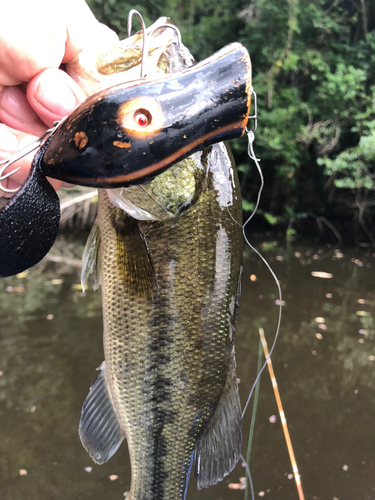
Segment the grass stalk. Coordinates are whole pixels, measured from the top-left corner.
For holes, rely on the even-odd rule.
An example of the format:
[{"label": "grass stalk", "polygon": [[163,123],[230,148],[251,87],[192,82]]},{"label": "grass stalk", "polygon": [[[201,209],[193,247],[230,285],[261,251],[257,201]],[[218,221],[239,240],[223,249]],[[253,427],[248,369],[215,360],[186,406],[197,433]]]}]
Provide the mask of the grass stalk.
[{"label": "grass stalk", "polygon": [[297,489],[299,500],[304,500],[304,495],[302,487],[301,480],[298,469],[288,428],[286,419],[281,400],[279,391],[272,364],[271,357],[270,359],[267,343],[265,338],[263,329],[259,327],[259,332],[270,376],[280,417],[284,434],[289,455]]}]

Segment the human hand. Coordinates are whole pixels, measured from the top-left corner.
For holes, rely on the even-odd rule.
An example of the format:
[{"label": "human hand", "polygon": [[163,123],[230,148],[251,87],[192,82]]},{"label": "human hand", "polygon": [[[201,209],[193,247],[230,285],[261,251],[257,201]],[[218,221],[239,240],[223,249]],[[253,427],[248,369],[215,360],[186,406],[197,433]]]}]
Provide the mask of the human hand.
[{"label": "human hand", "polygon": [[[118,39],[116,34],[96,20],[84,0],[32,0],[12,0],[12,2],[4,2],[0,9],[0,161],[9,157],[38,138],[56,121],[60,120],[71,112],[87,96],[67,73],[81,52],[86,49],[101,51],[107,45],[114,45]],[[21,166],[20,170],[1,184],[8,189],[14,189],[22,185],[28,174],[34,152],[6,168],[7,173]],[[51,184],[57,189],[61,186],[62,182],[50,179]],[[12,196],[0,190],[0,195]],[[62,64],[66,65],[64,69],[60,68]]]}]

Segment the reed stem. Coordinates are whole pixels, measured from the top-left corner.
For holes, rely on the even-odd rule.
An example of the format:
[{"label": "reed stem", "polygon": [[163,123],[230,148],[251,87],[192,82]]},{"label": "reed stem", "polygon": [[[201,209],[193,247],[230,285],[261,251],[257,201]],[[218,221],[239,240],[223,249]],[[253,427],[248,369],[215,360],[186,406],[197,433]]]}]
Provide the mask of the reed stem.
[{"label": "reed stem", "polygon": [[259,327],[259,332],[270,376],[280,417],[285,438],[290,459],[294,476],[298,494],[300,500],[304,500],[304,494],[302,488],[301,479],[299,474],[298,469],[288,428],[287,423],[280,396],[277,383],[273,369],[271,358],[270,359],[267,343],[265,338],[263,329]]}]

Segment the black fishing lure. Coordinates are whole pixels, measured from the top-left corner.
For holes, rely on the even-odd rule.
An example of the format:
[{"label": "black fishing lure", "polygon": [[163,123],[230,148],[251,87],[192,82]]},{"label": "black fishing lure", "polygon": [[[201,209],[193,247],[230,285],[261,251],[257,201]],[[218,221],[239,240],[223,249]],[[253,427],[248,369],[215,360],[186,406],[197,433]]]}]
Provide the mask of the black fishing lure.
[{"label": "black fishing lure", "polygon": [[141,81],[120,85],[98,92],[79,105],[44,144],[34,158],[29,176],[23,186],[0,212],[0,277],[6,277],[18,273],[36,264],[46,255],[55,240],[59,226],[60,212],[58,197],[46,178],[48,176],[70,183],[101,188],[113,188],[146,182],[184,158],[217,142],[242,136],[246,128],[250,106],[251,80],[251,66],[248,51],[241,45],[236,43],[228,46],[202,62],[184,71],[152,81]]}]

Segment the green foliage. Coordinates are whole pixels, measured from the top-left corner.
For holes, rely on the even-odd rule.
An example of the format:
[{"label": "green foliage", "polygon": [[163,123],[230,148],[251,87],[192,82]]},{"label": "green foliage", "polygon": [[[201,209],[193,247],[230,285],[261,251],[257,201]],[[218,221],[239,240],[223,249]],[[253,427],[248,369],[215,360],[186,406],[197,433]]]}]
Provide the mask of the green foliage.
[{"label": "green foliage", "polygon": [[287,228],[286,233],[286,241],[290,243],[291,243],[296,239],[297,235],[297,231],[293,228]]},{"label": "green foliage", "polygon": [[255,204],[250,202],[245,199],[243,199],[242,202],[242,208],[244,211],[251,212],[254,210],[255,206]]},{"label": "green foliage", "polygon": [[320,165],[324,165],[326,173],[334,178],[335,187],[355,190],[361,188],[365,188],[371,190],[375,189],[375,169],[375,128],[369,133],[371,134],[362,136],[357,146],[345,150],[339,154],[333,159],[326,157],[317,160]]}]

